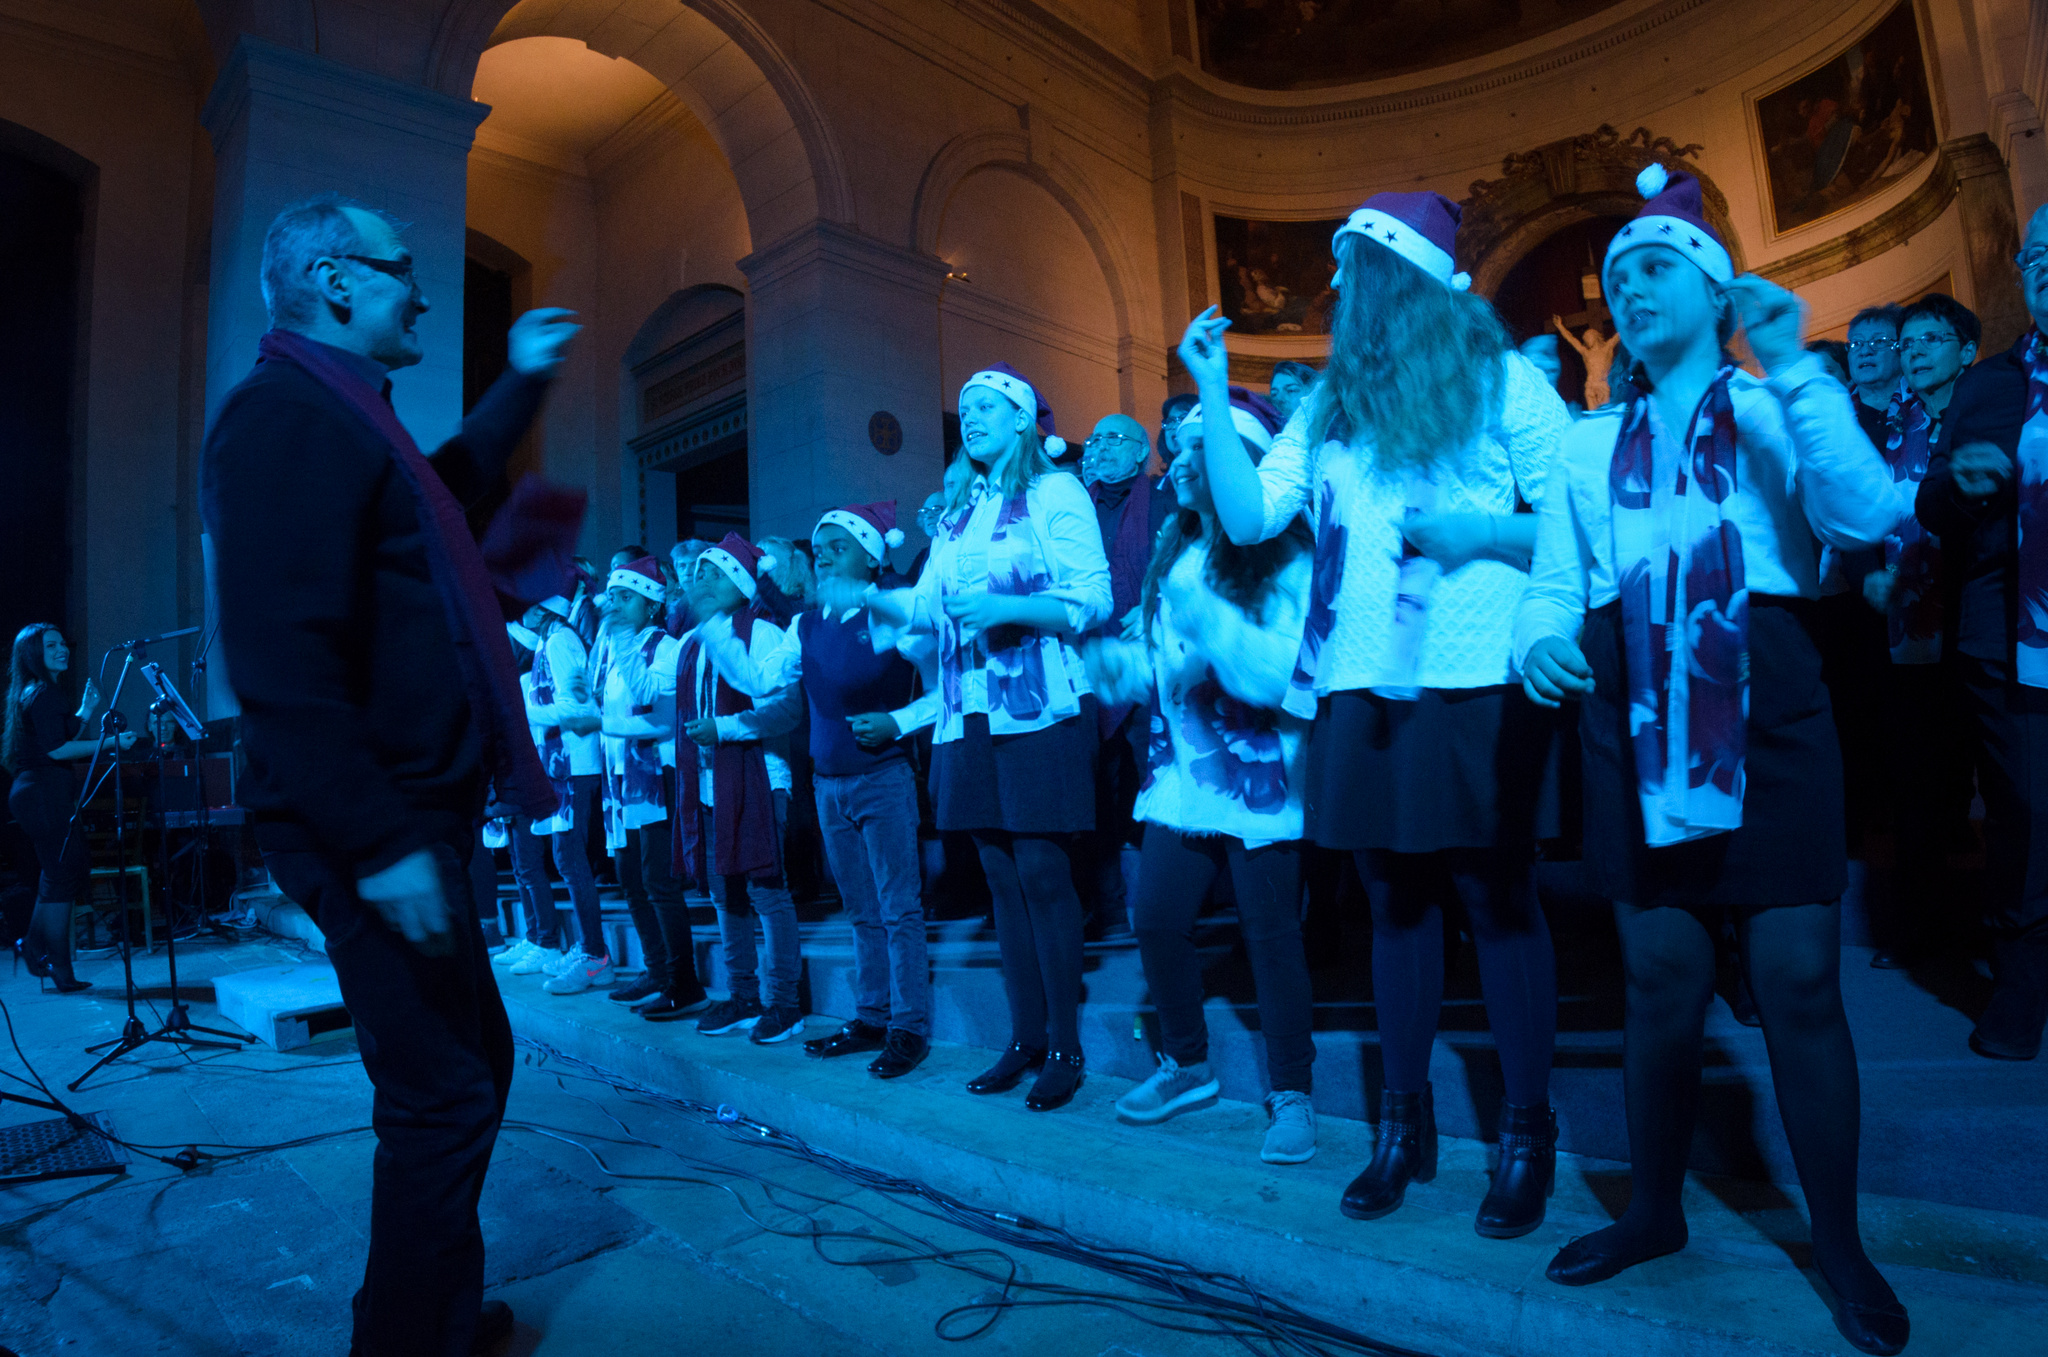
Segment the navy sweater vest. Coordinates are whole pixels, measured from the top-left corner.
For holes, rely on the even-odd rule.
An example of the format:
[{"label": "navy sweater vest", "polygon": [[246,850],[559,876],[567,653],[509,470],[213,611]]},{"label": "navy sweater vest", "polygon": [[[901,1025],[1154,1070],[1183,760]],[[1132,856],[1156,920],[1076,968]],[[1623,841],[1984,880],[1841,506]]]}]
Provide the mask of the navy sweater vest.
[{"label": "navy sweater vest", "polygon": [[896,711],[910,702],[916,669],[893,648],[877,655],[871,643],[866,610],[845,622],[827,619],[821,611],[810,610],[796,618],[802,649],[803,686],[810,714],[810,750],[817,773],[831,776],[860,775],[908,758],[904,739],[874,751],[863,750],[856,742],[847,718],[866,713]]}]

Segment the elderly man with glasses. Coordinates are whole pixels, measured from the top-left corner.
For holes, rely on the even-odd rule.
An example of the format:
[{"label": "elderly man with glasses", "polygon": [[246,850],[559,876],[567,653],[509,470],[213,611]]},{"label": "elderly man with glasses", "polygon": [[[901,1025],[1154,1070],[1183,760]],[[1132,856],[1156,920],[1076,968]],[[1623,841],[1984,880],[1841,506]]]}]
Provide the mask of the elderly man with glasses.
[{"label": "elderly man with glasses", "polygon": [[2048,356],[2041,329],[2048,320],[2048,209],[2034,214],[2017,261],[2032,325],[2011,348],[1972,367],[1957,380],[1946,410],[1945,427],[1917,497],[1918,520],[1941,539],[1952,658],[1977,735],[1978,786],[1986,805],[1986,906],[1994,942],[1994,991],[1970,1038],[1971,1049],[1988,1059],[2029,1060],[2037,1056],[2048,1011],[2048,513]]},{"label": "elderly man with glasses", "polygon": [[464,512],[497,485],[578,328],[565,310],[530,311],[511,326],[508,371],[473,407],[453,439],[424,457],[390,406],[388,373],[422,361],[414,322],[429,308],[396,223],[384,213],[332,195],[286,207],[267,229],[261,287],[273,328],[261,338],[257,367],[225,397],[204,445],[201,506],[214,545],[221,642],[240,702],[249,772],[240,785],[266,862],[280,888],[317,920],[360,1041],[376,1132],[368,1258],[355,1309],[352,1350],[381,1357],[463,1357],[510,1334],[510,1310],[483,1302],[484,1246],[476,1209],[512,1078],[513,1044],[466,874],[487,794],[534,818],[555,813],[557,798],[535,751],[504,625],[507,599],[525,605],[564,591],[584,497],[522,481],[480,551]]}]

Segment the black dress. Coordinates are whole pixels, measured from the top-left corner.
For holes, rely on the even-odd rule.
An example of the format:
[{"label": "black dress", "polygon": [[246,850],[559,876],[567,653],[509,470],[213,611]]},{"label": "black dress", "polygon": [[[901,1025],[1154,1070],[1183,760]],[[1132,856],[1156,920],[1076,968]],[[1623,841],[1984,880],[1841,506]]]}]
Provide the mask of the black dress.
[{"label": "black dress", "polygon": [[1847,887],[1841,757],[1816,635],[1816,605],[1812,600],[1751,595],[1748,636],[1750,683],[1742,825],[1734,831],[1667,847],[1647,848],[1628,726],[1627,673],[1619,602],[1596,609],[1587,617],[1580,644],[1593,674],[1596,691],[1581,703],[1585,863],[1589,887],[1610,899],[1637,906],[1754,908],[1837,901]]},{"label": "black dress", "polygon": [[986,714],[966,715],[962,739],[934,744],[930,780],[936,827],[943,832],[1000,832],[1033,835],[1085,832],[1096,828],[1093,763],[1099,739],[1096,697],[1084,693],[1079,713],[1038,731],[992,737]]},{"label": "black dress", "polygon": [[63,850],[74,802],[75,781],[70,767],[52,760],[49,753],[75,737],[77,723],[57,690],[46,683],[38,686],[22,714],[16,772],[7,798],[10,812],[34,845],[40,871],[37,900],[69,903],[78,897],[84,860],[84,838],[74,835],[70,853]]}]

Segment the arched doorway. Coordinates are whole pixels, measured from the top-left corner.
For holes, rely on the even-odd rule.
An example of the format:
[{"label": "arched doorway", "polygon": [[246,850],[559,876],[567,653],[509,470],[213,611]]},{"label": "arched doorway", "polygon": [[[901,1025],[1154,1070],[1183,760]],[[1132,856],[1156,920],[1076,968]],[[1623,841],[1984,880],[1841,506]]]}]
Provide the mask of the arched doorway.
[{"label": "arched doorway", "polygon": [[1499,284],[1492,299],[1515,344],[1540,335],[1557,338],[1561,369],[1559,389],[1567,400],[1581,400],[1586,374],[1580,355],[1554,328],[1559,321],[1576,337],[1590,327],[1605,337],[1614,334],[1612,318],[1599,289],[1600,263],[1613,236],[1630,219],[1625,216],[1600,214],[1562,226],[1516,261]]},{"label": "arched doorway", "polygon": [[624,354],[623,368],[634,420],[627,446],[635,480],[639,540],[651,545],[697,537],[716,542],[729,531],[751,536],[744,295],[732,287],[705,285],[677,291],[645,321]]}]

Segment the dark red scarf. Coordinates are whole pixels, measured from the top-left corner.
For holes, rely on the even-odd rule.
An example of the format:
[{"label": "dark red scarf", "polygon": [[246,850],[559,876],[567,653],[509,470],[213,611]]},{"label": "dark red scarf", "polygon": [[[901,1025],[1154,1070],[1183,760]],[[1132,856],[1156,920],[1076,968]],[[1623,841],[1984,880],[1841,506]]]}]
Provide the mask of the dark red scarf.
[{"label": "dark red scarf", "polygon": [[491,562],[472,536],[463,510],[381,394],[315,342],[290,331],[270,330],[259,341],[260,361],[292,361],[332,392],[384,441],[412,494],[430,574],[443,601],[472,712],[482,729],[485,769],[495,785],[495,798],[539,819],[554,813],[556,798],[531,738],[500,599],[501,590],[523,607],[560,591],[582,515],[582,495],[522,481],[528,495],[514,494],[486,536]]},{"label": "dark red scarf", "polygon": [[[1152,480],[1141,465],[1126,494],[1114,536],[1105,546],[1112,584],[1112,607],[1110,615],[1099,629],[1099,634],[1113,637],[1121,634],[1121,620],[1139,601],[1153,546],[1150,533],[1150,502],[1154,489]],[[1098,710],[1100,738],[1107,738],[1121,725],[1132,704],[1101,705]],[[1091,499],[1100,508],[1106,489],[1102,482],[1092,482],[1087,486]]]},{"label": "dark red scarf", "polygon": [[[763,746],[759,741],[717,743],[707,751],[687,736],[686,724],[704,715],[727,716],[752,710],[754,700],[730,686],[711,666],[714,681],[713,712],[701,712],[696,674],[701,641],[693,635],[682,650],[677,671],[677,806],[672,843],[677,875],[691,880],[703,832],[699,780],[703,757],[710,756],[712,773],[714,838],[709,856],[710,872],[717,876],[776,877],[781,871],[772,799]],[[743,646],[750,646],[754,624],[765,615],[756,604],[732,615],[734,633]]]}]

